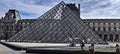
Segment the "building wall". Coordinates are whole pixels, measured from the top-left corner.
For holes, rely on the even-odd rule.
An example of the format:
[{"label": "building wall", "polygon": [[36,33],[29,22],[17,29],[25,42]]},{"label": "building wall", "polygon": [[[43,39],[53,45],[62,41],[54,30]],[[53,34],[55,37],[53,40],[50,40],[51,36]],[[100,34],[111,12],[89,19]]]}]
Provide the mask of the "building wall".
[{"label": "building wall", "polygon": [[93,28],[91,29],[93,30],[97,33],[98,33],[99,36],[106,41],[112,42],[116,42],[120,41],[120,19],[84,19],[83,21],[89,25],[91,27],[89,28]]},{"label": "building wall", "polygon": [[16,10],[10,10],[6,13],[5,17],[0,19],[0,40],[6,40],[10,38],[20,31],[24,28],[26,27],[35,21],[37,20],[35,19],[21,19],[18,11]]},{"label": "building wall", "polygon": [[9,21],[0,20],[3,22],[0,22],[0,39],[8,39],[13,36],[24,28],[31,24],[31,23],[35,21],[35,19],[22,19],[24,20],[19,20],[16,24],[14,21],[8,22]]}]

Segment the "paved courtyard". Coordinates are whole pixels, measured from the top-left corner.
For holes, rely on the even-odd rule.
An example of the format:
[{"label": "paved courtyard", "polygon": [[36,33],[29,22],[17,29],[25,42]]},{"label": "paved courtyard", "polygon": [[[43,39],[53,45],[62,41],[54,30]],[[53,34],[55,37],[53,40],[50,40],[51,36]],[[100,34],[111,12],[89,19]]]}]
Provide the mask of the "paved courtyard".
[{"label": "paved courtyard", "polygon": [[[4,42],[11,45],[21,46],[26,47],[54,47],[52,46],[59,47],[65,47],[60,49],[67,49],[71,50],[72,49],[68,49],[71,48],[71,47],[69,47],[69,43],[63,43],[65,44],[61,43],[57,44],[59,43],[55,44],[57,43],[33,43],[19,42]],[[102,52],[115,52],[115,46],[116,44],[120,44],[120,43],[109,43],[109,45],[99,44],[95,44],[95,51]],[[80,44],[76,44],[76,47],[72,47],[75,48],[74,50],[80,50]],[[85,44],[85,49],[88,50],[88,49],[91,44]]]},{"label": "paved courtyard", "polygon": [[[53,43],[24,43],[24,42],[6,42],[7,44],[17,45],[17,46],[23,46],[26,47],[27,46],[27,47],[29,46],[29,47],[34,47],[36,46],[39,47],[39,46],[44,46],[45,47],[45,46],[68,46],[69,44],[53,44]],[[120,44],[120,43],[109,43],[109,45],[101,45],[101,44],[99,45],[99,44],[97,44],[95,45],[95,51],[98,51],[98,52],[115,52],[115,48],[114,47],[115,47],[115,44]],[[25,53],[25,51],[16,51],[16,50],[13,50],[1,44],[0,44],[0,54],[31,54],[31,53]],[[80,50],[80,47],[79,47],[80,45],[78,43],[76,47],[74,47],[74,49],[69,47],[64,48],[64,49],[68,49],[71,50],[72,49],[72,50]],[[90,46],[90,44],[86,44],[86,49],[88,48],[88,46]],[[34,54],[33,52],[32,54]],[[77,48],[76,47],[77,47]],[[63,49],[63,48],[62,48]]]},{"label": "paved courtyard", "polygon": [[1,44],[0,45],[0,54],[27,54],[23,51],[16,51],[9,48]]}]

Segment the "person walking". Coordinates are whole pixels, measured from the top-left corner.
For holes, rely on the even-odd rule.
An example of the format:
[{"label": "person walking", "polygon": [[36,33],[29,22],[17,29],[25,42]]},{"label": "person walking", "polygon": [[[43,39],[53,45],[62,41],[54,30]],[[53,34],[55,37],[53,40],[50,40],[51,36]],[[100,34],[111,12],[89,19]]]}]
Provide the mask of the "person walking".
[{"label": "person walking", "polygon": [[81,48],[82,54],[85,54],[85,44],[83,43],[82,42],[80,46]]},{"label": "person walking", "polygon": [[120,54],[120,48],[118,44],[116,44],[116,54]]},{"label": "person walking", "polygon": [[89,54],[95,54],[94,49],[94,44],[91,44],[91,46],[89,46]]}]

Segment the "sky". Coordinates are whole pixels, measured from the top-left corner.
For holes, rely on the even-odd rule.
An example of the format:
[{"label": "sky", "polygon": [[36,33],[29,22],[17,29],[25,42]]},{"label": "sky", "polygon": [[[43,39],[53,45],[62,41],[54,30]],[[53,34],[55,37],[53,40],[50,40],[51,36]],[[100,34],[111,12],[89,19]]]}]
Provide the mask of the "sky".
[{"label": "sky", "polygon": [[120,0],[0,0],[0,17],[4,17],[6,12],[10,9],[14,9],[18,10],[22,19],[34,19],[32,18],[36,19],[46,12],[60,2],[63,1],[66,3],[76,3],[76,4],[80,3],[81,4],[80,8],[81,6],[81,15],[80,15],[82,19],[120,19]]}]

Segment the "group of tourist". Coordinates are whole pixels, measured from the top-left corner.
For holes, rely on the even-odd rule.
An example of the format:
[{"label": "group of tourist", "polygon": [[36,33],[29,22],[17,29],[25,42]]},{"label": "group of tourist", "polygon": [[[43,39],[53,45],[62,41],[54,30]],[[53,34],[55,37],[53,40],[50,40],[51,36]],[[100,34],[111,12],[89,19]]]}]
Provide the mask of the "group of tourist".
[{"label": "group of tourist", "polygon": [[[89,54],[95,54],[94,49],[94,44],[91,44],[91,46],[89,46]],[[83,42],[80,46],[83,54],[85,53],[85,47],[84,49],[85,45]]]},{"label": "group of tourist", "polygon": [[[89,46],[89,54],[95,54],[94,48],[94,44],[91,44],[91,46]],[[80,45],[82,53],[85,54],[85,44],[83,43]],[[120,54],[120,47],[117,43],[115,49],[116,47],[116,54]],[[76,45],[75,41],[74,43],[73,41],[70,45],[71,47],[75,47]]]},{"label": "group of tourist", "polygon": [[[94,44],[91,44],[91,46],[89,46],[89,54],[95,54],[94,49]],[[83,43],[80,45],[82,53],[85,54],[85,44]],[[76,45],[75,41],[74,43],[73,41],[70,45],[71,47],[75,47]]]}]

